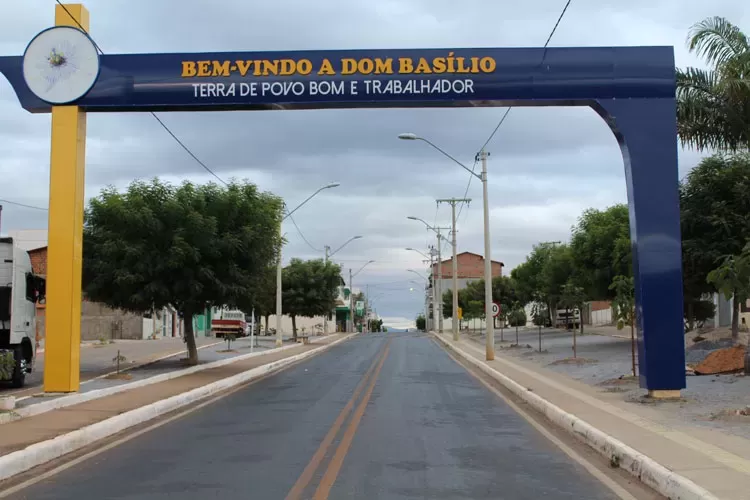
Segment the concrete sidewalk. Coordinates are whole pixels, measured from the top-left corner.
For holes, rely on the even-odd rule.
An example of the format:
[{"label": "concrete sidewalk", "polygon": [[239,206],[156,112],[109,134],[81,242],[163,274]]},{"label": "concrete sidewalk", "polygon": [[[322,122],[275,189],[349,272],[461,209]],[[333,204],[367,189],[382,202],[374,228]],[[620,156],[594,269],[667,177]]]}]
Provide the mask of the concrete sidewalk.
[{"label": "concrete sidewalk", "polygon": [[[495,360],[486,363],[484,349],[474,341],[464,336],[456,345],[447,333],[439,336],[472,357],[483,362],[549,402],[585,421],[592,426],[624,443],[669,469],[692,481],[722,499],[735,500],[744,500],[750,497],[750,440],[734,435],[728,435],[713,429],[700,428],[677,422],[665,422],[663,416],[646,405],[636,405],[620,400],[618,394],[606,392],[529,361],[513,357],[498,349]],[[661,402],[660,405],[680,405],[682,402]]]},{"label": "concrete sidewalk", "polygon": [[332,335],[318,339],[309,345],[298,345],[279,351],[273,349],[253,357],[228,364],[181,376],[170,380],[136,388],[90,401],[50,411],[4,424],[0,433],[0,457],[25,448],[36,443],[42,442],[124,413],[192,390],[261,366],[319,348],[340,339],[343,335]]}]

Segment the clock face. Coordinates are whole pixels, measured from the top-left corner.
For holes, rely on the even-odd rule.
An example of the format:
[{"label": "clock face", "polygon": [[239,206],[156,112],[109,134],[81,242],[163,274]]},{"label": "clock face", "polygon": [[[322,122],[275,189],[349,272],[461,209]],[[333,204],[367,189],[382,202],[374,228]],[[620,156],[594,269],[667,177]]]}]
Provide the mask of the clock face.
[{"label": "clock face", "polygon": [[99,56],[95,44],[85,32],[73,27],[61,26],[47,29],[39,33],[29,44],[23,56],[23,74],[26,83],[34,95],[51,104],[66,104],[71,103],[82,97],[92,88],[98,77],[100,66]]}]

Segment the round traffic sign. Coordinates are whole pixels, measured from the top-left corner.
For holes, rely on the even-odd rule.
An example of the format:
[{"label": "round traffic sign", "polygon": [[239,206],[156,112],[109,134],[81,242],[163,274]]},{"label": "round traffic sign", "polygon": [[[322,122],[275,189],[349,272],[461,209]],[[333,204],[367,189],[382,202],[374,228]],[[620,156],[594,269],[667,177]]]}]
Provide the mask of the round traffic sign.
[{"label": "round traffic sign", "polygon": [[501,308],[500,304],[496,302],[493,302],[492,307],[492,313],[493,317],[497,317],[499,315]]}]

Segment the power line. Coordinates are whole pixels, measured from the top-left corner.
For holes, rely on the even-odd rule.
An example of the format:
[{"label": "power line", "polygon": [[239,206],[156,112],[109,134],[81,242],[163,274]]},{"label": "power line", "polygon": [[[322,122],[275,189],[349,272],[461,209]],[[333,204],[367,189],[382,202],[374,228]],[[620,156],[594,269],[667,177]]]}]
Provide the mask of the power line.
[{"label": "power line", "polygon": [[[572,0],[567,0],[567,1],[558,18],[543,47],[544,49],[542,61],[543,62],[546,56],[546,52],[549,44],[551,40],[566,12]],[[511,105],[505,113],[480,150],[484,150],[489,143],[494,137],[500,127],[504,121],[510,111],[513,107]]]},{"label": "power line", "polygon": [[[561,21],[565,15],[572,1],[573,0],[567,0],[567,1],[560,14],[543,47],[544,49],[542,60],[542,63],[546,57],[547,48]],[[484,150],[494,137],[499,129],[502,125],[513,107],[511,105],[505,112],[494,129],[480,149],[480,151]],[[475,175],[471,175],[469,180],[463,197],[466,198],[469,188]],[[471,171],[474,172],[478,161],[476,159]],[[465,204],[464,202],[459,210],[458,217],[460,217],[461,212]]]},{"label": "power line", "polygon": [[6,203],[8,204],[26,208],[38,210],[43,211],[48,211],[48,209],[47,208],[35,206],[17,202],[12,201],[4,199],[0,199],[0,203]]},{"label": "power line", "polygon": [[306,238],[291,215],[288,215],[288,217],[292,222],[298,233],[305,243],[312,249],[317,252],[321,253],[324,251],[314,247]]},{"label": "power line", "polygon": [[[160,125],[199,165],[220,182],[227,187],[228,183],[221,178],[210,168],[194,154],[154,112],[149,112],[149,114],[155,118]],[[82,31],[88,35],[98,52],[104,56],[104,52],[87,31],[60,0],[56,0],[57,4],[59,4]]]}]

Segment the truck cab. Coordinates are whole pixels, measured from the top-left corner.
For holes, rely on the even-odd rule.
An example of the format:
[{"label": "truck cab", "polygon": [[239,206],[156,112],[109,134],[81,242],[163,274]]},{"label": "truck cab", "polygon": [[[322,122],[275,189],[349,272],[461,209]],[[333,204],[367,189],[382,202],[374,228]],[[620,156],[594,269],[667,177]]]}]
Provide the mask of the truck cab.
[{"label": "truck cab", "polygon": [[0,239],[0,381],[9,382],[15,387],[23,387],[26,374],[32,371],[35,358],[36,322],[36,304],[45,299],[45,279],[34,274],[28,253],[15,245],[12,238],[4,237]]}]

